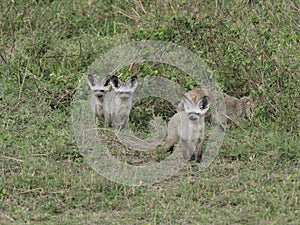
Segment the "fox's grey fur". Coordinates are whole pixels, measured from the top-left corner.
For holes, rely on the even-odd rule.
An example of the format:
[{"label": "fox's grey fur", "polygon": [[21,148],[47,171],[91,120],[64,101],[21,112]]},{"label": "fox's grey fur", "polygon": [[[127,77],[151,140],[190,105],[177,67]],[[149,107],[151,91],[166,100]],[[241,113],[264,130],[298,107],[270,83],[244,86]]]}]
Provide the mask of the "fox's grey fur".
[{"label": "fox's grey fur", "polygon": [[179,112],[174,115],[170,120],[168,124],[168,128],[166,141],[163,147],[171,151],[174,146],[178,141],[181,146],[183,153],[184,159],[191,160],[195,156],[196,161],[200,163],[202,156],[202,144],[204,139],[205,133],[205,120],[204,122],[205,115],[209,108],[209,100],[208,96],[204,96],[196,105],[184,95],[183,100],[184,107],[184,111]]},{"label": "fox's grey fur", "polygon": [[130,112],[132,108],[132,96],[137,86],[137,76],[132,76],[128,81],[124,82],[120,81],[117,76],[111,76],[111,82],[113,90],[105,95],[103,105],[105,123],[106,127],[111,126],[117,131],[124,129],[128,121]]},{"label": "fox's grey fur", "polygon": [[89,74],[88,77],[88,83],[92,91],[92,95],[90,103],[92,111],[95,116],[95,118],[97,117],[101,120],[103,120],[103,102],[105,94],[110,90],[110,86],[111,86],[110,82],[111,76],[109,75],[107,75],[100,83],[93,75]]}]

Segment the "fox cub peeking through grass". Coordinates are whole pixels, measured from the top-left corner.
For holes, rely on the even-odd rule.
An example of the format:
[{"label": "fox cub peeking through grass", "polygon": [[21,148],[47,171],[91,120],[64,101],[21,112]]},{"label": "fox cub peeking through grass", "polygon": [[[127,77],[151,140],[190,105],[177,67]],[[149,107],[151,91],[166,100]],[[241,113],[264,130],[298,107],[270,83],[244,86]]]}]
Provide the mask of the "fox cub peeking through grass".
[{"label": "fox cub peeking through grass", "polygon": [[92,111],[95,117],[101,120],[103,120],[103,102],[104,96],[110,89],[110,80],[111,76],[109,75],[107,75],[100,83],[93,75],[89,74],[88,77],[88,82],[89,86],[92,91],[92,95],[90,103]]},{"label": "fox cub peeking through grass", "polygon": [[209,108],[209,96],[203,96],[196,104],[184,95],[183,98],[183,106],[184,110],[175,114],[170,120],[168,124],[167,137],[165,143],[163,147],[171,151],[173,150],[175,144],[179,142],[180,147],[182,148],[183,154],[184,159],[191,160],[194,156],[197,162],[201,162],[202,156],[202,146],[205,134],[205,123],[204,119],[207,112]]},{"label": "fox cub peeking through grass", "polygon": [[103,103],[104,119],[106,127],[112,126],[116,131],[120,131],[125,128],[128,121],[130,112],[132,108],[132,97],[134,92],[138,85],[137,80],[137,76],[132,76],[128,81],[124,82],[120,81],[117,76],[112,76],[110,80],[113,90],[105,95]]},{"label": "fox cub peeking through grass", "polygon": [[[236,125],[238,124],[239,119],[244,119],[251,118],[254,113],[255,104],[253,100],[249,97],[245,96],[239,99],[235,97],[225,94],[224,98],[226,109],[226,114],[220,115],[217,122],[217,116],[210,112],[205,115],[205,120],[214,124],[222,123],[226,123]],[[196,88],[184,94],[191,100],[191,101],[195,103],[199,101],[203,96],[208,95],[211,100],[216,99],[216,93],[207,89],[203,88]],[[183,102],[181,101],[178,106],[179,112],[184,110],[183,106]]]}]

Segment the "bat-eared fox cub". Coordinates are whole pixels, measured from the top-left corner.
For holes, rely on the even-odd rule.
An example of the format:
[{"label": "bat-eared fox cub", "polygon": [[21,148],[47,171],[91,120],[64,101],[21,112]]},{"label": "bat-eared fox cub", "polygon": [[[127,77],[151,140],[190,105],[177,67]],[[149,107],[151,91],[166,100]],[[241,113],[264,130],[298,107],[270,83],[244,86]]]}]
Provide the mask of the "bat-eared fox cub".
[{"label": "bat-eared fox cub", "polygon": [[92,111],[96,119],[97,116],[100,120],[103,120],[103,102],[104,96],[110,89],[111,84],[110,83],[111,76],[109,75],[107,75],[100,83],[93,75],[89,74],[88,77],[88,83],[92,91],[92,95],[90,103]]},{"label": "bat-eared fox cub", "polygon": [[184,110],[175,114],[170,120],[168,124],[167,137],[164,146],[165,149],[172,151],[175,144],[179,143],[179,145],[182,149],[184,159],[191,160],[194,156],[197,162],[201,162],[202,156],[202,145],[205,134],[205,123],[204,119],[207,112],[209,108],[209,96],[203,96],[196,104],[191,101],[188,97],[184,95],[183,98],[183,106]]},{"label": "bat-eared fox cub", "polygon": [[137,81],[137,76],[132,76],[128,81],[124,82],[120,81],[117,76],[111,76],[110,80],[113,90],[104,95],[103,107],[105,126],[112,126],[116,131],[120,131],[125,128],[128,121],[130,112],[132,108],[132,96],[138,84]]},{"label": "bat-eared fox cub", "polygon": [[[253,100],[249,97],[245,96],[239,99],[235,97],[226,94],[225,93],[224,98],[226,109],[226,114],[222,115],[219,116],[219,121],[217,121],[217,117],[215,114],[208,112],[205,117],[205,120],[212,123],[216,124],[220,123],[224,124],[227,123],[235,125],[237,125],[239,119],[245,119],[250,118],[253,116],[254,112],[255,104]],[[204,88],[196,88],[184,94],[191,100],[191,101],[195,103],[199,101],[203,96],[208,95],[211,100],[216,99],[216,94],[214,91],[210,91]],[[181,101],[178,106],[178,111],[182,111],[184,110],[183,106],[183,102]]]}]

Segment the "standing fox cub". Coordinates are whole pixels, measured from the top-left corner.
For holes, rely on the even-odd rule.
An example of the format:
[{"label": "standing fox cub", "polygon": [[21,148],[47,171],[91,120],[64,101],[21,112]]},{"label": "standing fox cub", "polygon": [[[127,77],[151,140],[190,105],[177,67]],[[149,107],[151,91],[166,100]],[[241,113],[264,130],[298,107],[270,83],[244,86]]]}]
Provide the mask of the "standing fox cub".
[{"label": "standing fox cub", "polygon": [[111,126],[117,131],[124,129],[128,121],[130,112],[132,108],[132,96],[134,92],[137,87],[137,76],[132,76],[128,81],[124,82],[120,81],[117,76],[112,76],[110,80],[112,85],[113,90],[105,95],[103,103],[103,107],[105,124],[107,127]]},{"label": "standing fox cub", "polygon": [[167,136],[164,148],[172,151],[176,143],[180,142],[179,145],[181,145],[182,150],[184,159],[191,160],[195,156],[196,161],[200,162],[202,158],[202,147],[203,141],[205,134],[205,123],[204,119],[207,112],[209,108],[209,100],[208,96],[205,96],[196,103],[198,104],[193,103],[188,97],[184,95],[183,98],[183,103],[184,111],[179,112],[174,115],[170,120],[168,124]]},{"label": "standing fox cub", "polygon": [[[249,97],[245,96],[239,99],[235,97],[225,94],[224,98],[226,109],[226,114],[221,116],[217,122],[217,116],[212,113],[207,113],[205,117],[206,121],[208,121],[217,124],[215,123],[221,122],[233,124],[239,124],[237,123],[240,118],[246,119],[253,116],[254,110],[254,104],[253,100]],[[191,100],[195,103],[199,101],[203,96],[208,95],[211,99],[215,99],[217,94],[213,92],[206,89],[197,88],[188,92],[184,94]],[[183,102],[180,102],[178,106],[178,111],[182,111],[184,110],[183,106]]]},{"label": "standing fox cub", "polygon": [[92,111],[96,119],[97,116],[100,120],[102,119],[103,121],[103,102],[104,96],[109,90],[111,85],[110,84],[110,75],[108,75],[100,82],[92,75],[89,74],[88,77],[88,83],[92,91],[92,95],[90,103]]}]

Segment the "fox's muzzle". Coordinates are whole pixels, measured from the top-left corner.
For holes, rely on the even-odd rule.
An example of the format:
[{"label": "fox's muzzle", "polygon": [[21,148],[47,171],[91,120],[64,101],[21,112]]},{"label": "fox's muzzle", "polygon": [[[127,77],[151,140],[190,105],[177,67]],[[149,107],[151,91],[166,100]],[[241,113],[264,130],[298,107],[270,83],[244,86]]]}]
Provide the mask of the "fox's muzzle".
[{"label": "fox's muzzle", "polygon": [[195,121],[199,119],[200,117],[200,113],[191,113],[188,115],[188,119],[192,121]]},{"label": "fox's muzzle", "polygon": [[130,98],[130,93],[128,92],[119,92],[118,95],[119,93],[119,98],[123,100],[126,100]]}]

